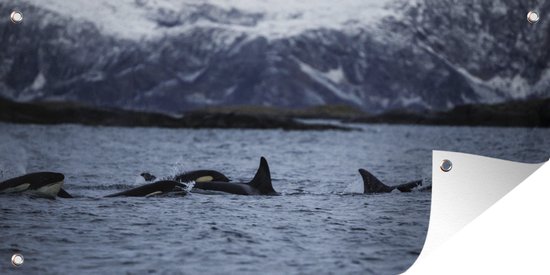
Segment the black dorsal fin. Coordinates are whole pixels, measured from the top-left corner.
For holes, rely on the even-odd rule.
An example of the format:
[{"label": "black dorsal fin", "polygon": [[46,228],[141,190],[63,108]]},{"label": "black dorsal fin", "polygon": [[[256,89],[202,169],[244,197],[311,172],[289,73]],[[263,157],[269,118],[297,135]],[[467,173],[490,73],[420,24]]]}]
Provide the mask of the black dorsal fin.
[{"label": "black dorsal fin", "polygon": [[386,185],[365,169],[359,169],[359,172],[363,179],[364,185],[364,193],[368,194],[377,193],[386,193],[391,192],[394,188],[391,187]]},{"label": "black dorsal fin", "polygon": [[268,164],[265,158],[261,156],[260,164],[258,169],[253,179],[249,184],[260,191],[260,194],[264,195],[277,194],[277,192],[273,189],[270,171]]}]

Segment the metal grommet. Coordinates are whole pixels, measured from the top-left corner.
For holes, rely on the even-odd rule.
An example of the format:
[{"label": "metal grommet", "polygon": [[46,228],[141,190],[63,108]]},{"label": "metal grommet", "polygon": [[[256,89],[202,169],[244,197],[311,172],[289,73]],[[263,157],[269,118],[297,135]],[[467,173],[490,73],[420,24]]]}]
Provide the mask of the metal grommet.
[{"label": "metal grommet", "polygon": [[10,19],[13,23],[18,24],[22,22],[23,20],[23,15],[20,11],[14,10],[16,11],[12,11],[12,13],[10,15]]},{"label": "metal grommet", "polygon": [[527,19],[529,23],[533,24],[539,21],[540,19],[539,14],[535,11],[529,11],[527,14]]},{"label": "metal grommet", "polygon": [[16,253],[15,255],[14,253],[11,259],[11,263],[12,261],[13,266],[17,267],[21,266],[24,262],[24,258],[22,254]]},{"label": "metal grommet", "polygon": [[452,170],[453,165],[451,161],[446,159],[444,160],[443,160],[440,166],[440,169],[444,172],[448,172]]}]

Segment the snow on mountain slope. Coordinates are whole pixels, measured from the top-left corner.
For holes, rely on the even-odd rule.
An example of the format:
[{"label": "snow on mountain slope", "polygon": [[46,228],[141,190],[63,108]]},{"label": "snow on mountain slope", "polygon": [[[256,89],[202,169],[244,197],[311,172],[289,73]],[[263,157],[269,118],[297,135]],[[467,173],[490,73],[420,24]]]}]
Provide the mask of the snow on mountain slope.
[{"label": "snow on mountain slope", "polygon": [[0,2],[0,10],[11,10],[15,5],[25,13],[25,23],[13,26],[5,17],[0,19],[0,38],[11,43],[0,43],[0,95],[20,101],[45,100],[74,101],[94,106],[174,112],[215,105],[256,105],[298,107],[326,104],[346,104],[358,106],[369,112],[379,112],[394,109],[423,110],[451,108],[460,104],[501,102],[507,100],[549,96],[550,80],[550,20],[531,25],[525,19],[525,7],[536,6],[541,12],[550,11],[550,3],[537,4],[534,0],[519,2],[514,0],[486,1],[420,0],[416,1],[394,0],[345,0],[337,2],[325,0],[308,1],[248,0],[98,0],[94,1],[74,0],[10,0]]},{"label": "snow on mountain slope", "polygon": [[[273,39],[297,35],[305,31],[323,28],[337,29],[343,31],[353,29],[377,22],[382,18],[395,13],[387,7],[391,0],[342,0],[337,2],[329,0],[299,1],[289,0],[204,0],[200,1],[184,0],[100,0],[93,1],[77,0],[68,1],[64,0],[22,0],[22,1],[60,14],[64,16],[87,21],[95,23],[101,31],[115,36],[129,39],[152,38],[165,34],[175,34],[186,31],[194,27],[215,27]],[[160,28],[158,22],[163,22],[165,26]]]}]

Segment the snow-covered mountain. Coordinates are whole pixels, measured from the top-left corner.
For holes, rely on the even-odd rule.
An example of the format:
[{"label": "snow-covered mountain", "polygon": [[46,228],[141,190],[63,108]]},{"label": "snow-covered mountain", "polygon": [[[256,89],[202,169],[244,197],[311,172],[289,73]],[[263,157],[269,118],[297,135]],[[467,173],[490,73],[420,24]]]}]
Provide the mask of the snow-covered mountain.
[{"label": "snow-covered mountain", "polygon": [[20,101],[45,100],[72,101],[98,106],[170,112],[177,112],[210,105],[257,105],[295,107],[329,104],[352,104],[372,113],[399,108],[419,110],[428,109],[444,109],[467,103],[488,103],[550,95],[550,23],[542,18],[538,24],[530,25],[524,17],[529,9],[537,9],[541,14],[550,11],[550,4],[516,0],[483,1],[420,0],[414,1],[345,0],[341,1],[243,0],[100,0],[94,1],[72,0],[9,0],[0,2],[0,11],[6,15],[15,7],[25,14],[24,24],[14,25],[5,17],[0,18],[0,95]]}]

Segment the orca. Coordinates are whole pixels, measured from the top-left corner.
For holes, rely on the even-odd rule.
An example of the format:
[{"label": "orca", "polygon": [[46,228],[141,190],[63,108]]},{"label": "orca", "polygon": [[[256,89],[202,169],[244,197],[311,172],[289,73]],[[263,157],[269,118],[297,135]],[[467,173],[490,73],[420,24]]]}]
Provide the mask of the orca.
[{"label": "orca", "polygon": [[35,172],[7,180],[0,183],[0,193],[27,193],[35,196],[51,198],[55,198],[62,188],[65,178],[63,174],[54,172]]},{"label": "orca", "polygon": [[109,195],[104,197],[148,197],[158,195],[174,194],[177,195],[186,195],[187,193],[186,189],[187,187],[186,185],[175,181],[168,180],[165,180],[143,185],[132,189]]},{"label": "orca", "polygon": [[[211,181],[227,182],[230,180],[225,175],[217,171],[211,170],[196,170],[177,175],[173,178],[153,183],[153,185],[146,185],[122,192],[110,195],[107,197],[116,196],[145,196],[149,195],[148,190],[157,188],[160,193],[159,194],[168,192],[177,187],[179,188],[185,188],[185,185],[180,183],[187,183],[192,181],[196,182]],[[147,182],[151,182],[157,179],[157,177],[147,172],[144,172],[140,174]],[[73,196],[61,188],[56,196],[63,198],[73,198]],[[171,181],[177,183],[176,187],[171,187]]]},{"label": "orca", "polygon": [[364,169],[359,169],[359,172],[362,177],[364,185],[364,193],[367,194],[383,193],[387,193],[391,192],[396,189],[402,192],[411,192],[413,189],[422,185],[422,180],[419,180],[402,184],[401,185],[391,186],[386,185],[383,183],[371,173]]},{"label": "orca", "polygon": [[212,181],[219,182],[228,182],[231,180],[223,174],[217,171],[213,170],[196,170],[194,171],[186,172],[175,176],[174,180],[180,182],[189,182],[194,181],[195,183]]},{"label": "orca", "polygon": [[[218,182],[228,182],[231,180],[220,172],[213,170],[194,170],[196,171],[191,171],[179,174],[175,176],[168,179],[168,180],[172,180],[184,183],[195,182],[217,181]],[[148,182],[154,181],[157,177],[147,172],[142,172],[144,173],[139,174]]]},{"label": "orca", "polygon": [[193,192],[198,191],[195,189],[207,191],[214,191],[240,195],[278,195],[278,193],[273,189],[269,167],[267,161],[264,157],[261,157],[259,167],[253,179],[249,183],[241,182],[215,181],[196,181],[193,187]]}]

